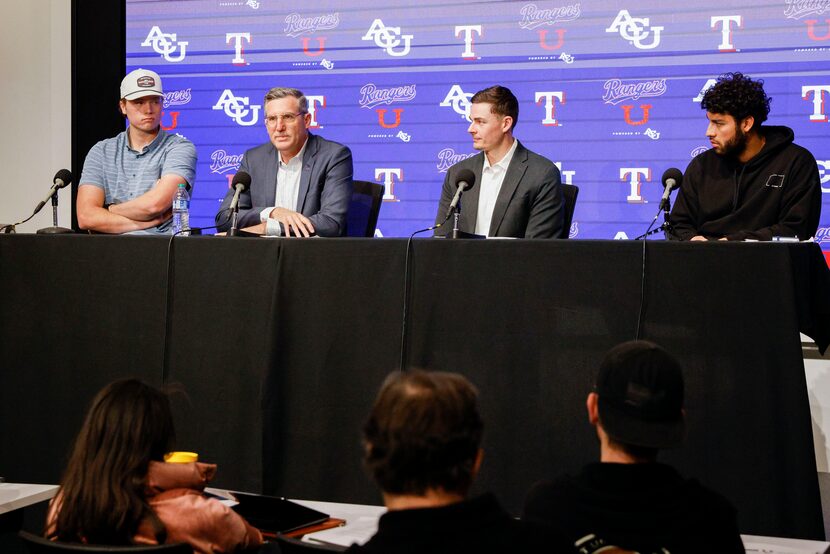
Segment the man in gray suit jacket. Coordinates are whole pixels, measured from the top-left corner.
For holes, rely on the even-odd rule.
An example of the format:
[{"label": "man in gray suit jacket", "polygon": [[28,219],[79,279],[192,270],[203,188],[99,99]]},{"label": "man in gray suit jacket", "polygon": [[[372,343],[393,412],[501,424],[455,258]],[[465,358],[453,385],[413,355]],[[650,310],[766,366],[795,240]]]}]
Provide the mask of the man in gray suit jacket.
[{"label": "man in gray suit jacket", "polygon": [[[241,194],[239,200],[239,227],[253,233],[277,236],[317,236],[333,237],[345,235],[346,216],[353,188],[353,164],[350,150],[341,144],[310,134],[307,129],[311,121],[306,97],[297,89],[273,88],[266,95],[264,101],[265,120],[270,142],[246,151],[239,169],[250,174],[252,179],[250,189]],[[235,191],[229,189],[215,218],[219,231],[230,229],[230,217],[228,209]]]},{"label": "man in gray suit jacket", "polygon": [[[459,227],[461,231],[494,237],[539,238],[558,238],[562,235],[564,208],[559,170],[551,161],[524,148],[512,133],[518,119],[518,100],[509,89],[497,85],[477,92],[471,99],[470,126],[468,131],[473,137],[473,147],[482,153],[453,165],[447,172],[435,224],[445,221],[450,203],[456,192],[458,172],[465,168],[475,174],[475,186],[462,195]],[[451,226],[451,219],[436,231],[436,235],[444,235]]]}]

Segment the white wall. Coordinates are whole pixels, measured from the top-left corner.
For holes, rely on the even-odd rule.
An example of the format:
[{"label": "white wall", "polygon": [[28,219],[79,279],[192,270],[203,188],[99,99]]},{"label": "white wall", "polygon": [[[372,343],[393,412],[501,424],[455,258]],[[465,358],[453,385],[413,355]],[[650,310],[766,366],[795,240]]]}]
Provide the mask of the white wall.
[{"label": "white wall", "polygon": [[[0,223],[14,223],[29,216],[37,203],[48,194],[55,173],[62,168],[71,169],[71,51],[71,0],[38,0],[34,1],[0,1],[0,19],[2,26],[0,37],[0,74],[2,78],[0,89],[0,112],[2,119],[0,138],[0,167],[2,171],[0,182]],[[52,205],[48,203],[30,222],[18,227],[18,232],[33,232],[40,228],[52,225]],[[70,227],[70,188],[60,190],[59,226]]]},{"label": "white wall", "polygon": [[830,353],[823,359],[805,359],[804,364],[812,419],[814,444],[818,472],[830,472]]}]

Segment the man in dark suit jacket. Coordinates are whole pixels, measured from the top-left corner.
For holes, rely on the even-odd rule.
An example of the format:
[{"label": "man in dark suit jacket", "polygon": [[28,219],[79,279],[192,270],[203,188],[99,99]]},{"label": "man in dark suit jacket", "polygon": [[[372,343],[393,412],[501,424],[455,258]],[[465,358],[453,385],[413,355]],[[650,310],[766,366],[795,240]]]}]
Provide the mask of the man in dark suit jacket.
[{"label": "man in dark suit jacket", "polygon": [[[250,174],[252,179],[250,189],[241,194],[239,200],[239,227],[253,233],[280,236],[317,236],[333,237],[345,235],[346,215],[352,193],[353,165],[350,149],[340,144],[311,134],[307,130],[311,120],[306,97],[298,89],[274,88],[266,94],[264,102],[265,120],[270,142],[246,151],[239,169]],[[235,192],[229,189],[215,218],[219,231],[230,229],[230,218],[227,210]]]},{"label": "man in dark suit jacket", "polygon": [[[518,100],[509,89],[497,85],[477,92],[471,99],[471,124],[468,131],[473,137],[473,147],[482,153],[455,164],[448,170],[444,182],[436,220],[437,225],[446,220],[448,208],[457,190],[458,173],[464,169],[471,170],[475,176],[475,186],[463,194],[459,227],[461,231],[494,237],[539,238],[557,238],[561,236],[564,218],[564,208],[559,170],[551,161],[526,149],[514,138],[512,133],[518,119]],[[452,219],[436,231],[436,235],[445,235]]]}]

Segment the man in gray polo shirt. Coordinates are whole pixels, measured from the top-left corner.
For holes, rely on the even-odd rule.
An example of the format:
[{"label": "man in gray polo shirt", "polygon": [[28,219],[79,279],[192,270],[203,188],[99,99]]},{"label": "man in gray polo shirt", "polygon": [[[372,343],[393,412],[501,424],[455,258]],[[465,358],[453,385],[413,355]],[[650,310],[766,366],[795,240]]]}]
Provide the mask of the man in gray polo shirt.
[{"label": "man in gray polo shirt", "polygon": [[161,79],[155,72],[139,68],[122,79],[120,109],[129,122],[128,128],[114,137],[99,142],[90,149],[85,161],[76,201],[78,224],[83,229],[102,233],[169,234],[172,220],[171,206],[178,184],[184,182],[190,189],[193,185],[197,157],[194,145],[188,140],[178,135],[166,133],[160,126],[163,94]]}]

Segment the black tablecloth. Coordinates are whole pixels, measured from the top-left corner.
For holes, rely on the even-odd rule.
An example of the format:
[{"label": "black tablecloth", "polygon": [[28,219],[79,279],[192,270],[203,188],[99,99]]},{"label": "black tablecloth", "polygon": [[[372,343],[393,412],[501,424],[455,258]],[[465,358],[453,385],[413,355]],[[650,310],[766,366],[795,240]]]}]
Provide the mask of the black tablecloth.
[{"label": "black tablecloth", "polygon": [[[56,482],[88,402],[99,388],[116,377],[135,375],[153,383],[180,382],[187,393],[173,396],[180,448],[197,450],[203,459],[220,463],[217,486],[336,501],[378,503],[381,498],[361,467],[360,429],[380,382],[400,361],[406,241],[391,239],[246,239],[20,235],[0,237],[0,438],[0,475],[15,481]],[[477,490],[493,490],[516,513],[530,484],[598,458],[598,444],[583,407],[599,362],[607,348],[636,336],[642,286],[642,243],[605,241],[455,241],[416,239],[411,250],[405,365],[462,372],[479,387],[485,424],[485,458]],[[684,446],[661,457],[734,500],[743,533],[822,538],[823,532],[810,418],[798,330],[810,331],[825,345],[830,332],[830,275],[815,244],[695,244],[648,242],[640,336],[660,343],[682,360],[687,380],[688,438]]]}]

